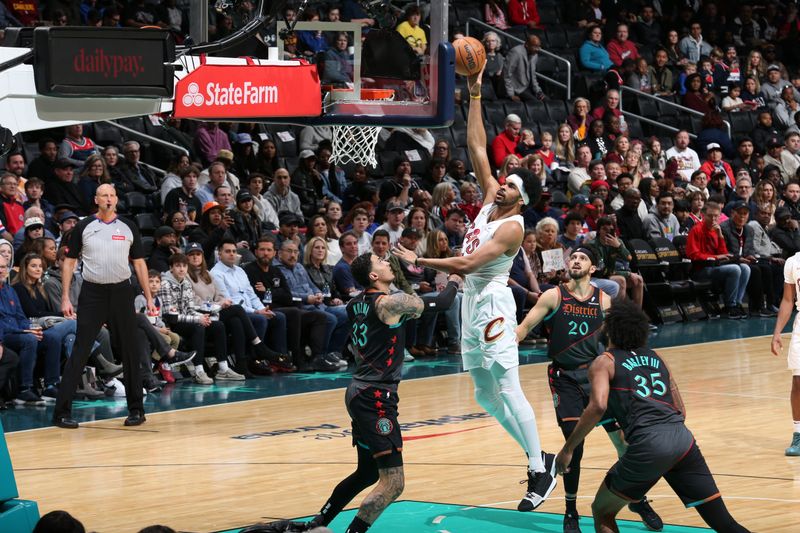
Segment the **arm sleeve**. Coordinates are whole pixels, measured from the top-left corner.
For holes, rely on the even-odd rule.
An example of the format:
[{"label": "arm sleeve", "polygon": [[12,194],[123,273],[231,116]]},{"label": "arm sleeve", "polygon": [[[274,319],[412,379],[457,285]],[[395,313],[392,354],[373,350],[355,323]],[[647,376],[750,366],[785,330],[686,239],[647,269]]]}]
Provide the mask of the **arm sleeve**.
[{"label": "arm sleeve", "polygon": [[424,305],[423,315],[436,313],[450,308],[454,301],[458,290],[458,286],[454,281],[449,281],[445,289],[436,296],[434,297],[422,297]]}]

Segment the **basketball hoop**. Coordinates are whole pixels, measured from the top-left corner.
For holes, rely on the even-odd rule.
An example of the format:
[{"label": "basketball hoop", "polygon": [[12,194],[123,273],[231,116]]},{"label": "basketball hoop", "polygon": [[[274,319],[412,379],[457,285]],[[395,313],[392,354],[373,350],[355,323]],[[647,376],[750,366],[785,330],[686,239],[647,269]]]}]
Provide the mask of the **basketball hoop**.
[{"label": "basketball hoop", "polygon": [[[375,155],[375,146],[382,126],[359,126],[333,125],[332,152],[330,159],[332,163],[346,164],[350,162],[366,166],[378,167]],[[360,101],[392,100],[394,96],[394,90],[388,89],[360,89]],[[331,101],[342,100],[355,101],[353,89],[332,89],[330,95]]]}]

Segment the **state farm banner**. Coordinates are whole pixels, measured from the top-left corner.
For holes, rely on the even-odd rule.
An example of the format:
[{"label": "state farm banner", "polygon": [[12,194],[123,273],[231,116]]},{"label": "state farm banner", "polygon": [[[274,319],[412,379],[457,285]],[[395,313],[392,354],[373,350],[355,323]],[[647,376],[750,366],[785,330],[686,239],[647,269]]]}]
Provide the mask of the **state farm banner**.
[{"label": "state farm banner", "polygon": [[202,64],[178,82],[175,87],[174,114],[177,118],[216,119],[317,116],[321,115],[321,100],[320,83],[316,66],[302,63],[295,66],[285,65],[259,65],[248,58],[247,65]]}]

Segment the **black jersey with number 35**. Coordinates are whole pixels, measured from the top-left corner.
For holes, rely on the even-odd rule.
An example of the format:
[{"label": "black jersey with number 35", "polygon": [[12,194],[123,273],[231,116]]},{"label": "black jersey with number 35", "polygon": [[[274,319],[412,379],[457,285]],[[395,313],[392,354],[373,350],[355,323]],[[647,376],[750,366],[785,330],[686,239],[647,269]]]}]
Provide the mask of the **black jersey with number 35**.
[{"label": "black jersey with number 35", "polygon": [[627,439],[648,427],[664,424],[681,423],[685,420],[683,415],[674,404],[670,386],[670,373],[660,356],[653,350],[644,348],[634,351],[615,349],[606,351],[603,356],[611,358],[614,362],[614,377],[611,381],[607,410],[618,422],[624,431]]},{"label": "black jersey with number 35", "polygon": [[580,300],[568,289],[566,283],[557,287],[560,303],[545,320],[545,324],[551,332],[547,356],[560,366],[567,368],[574,368],[590,362],[596,358],[602,350],[600,346],[600,331],[602,326],[604,315],[602,304],[603,292],[594,285],[590,296],[584,300]]},{"label": "black jersey with number 35", "polygon": [[364,382],[390,384],[397,384],[401,379],[402,365],[404,356],[405,336],[404,317],[398,324],[388,325],[379,318],[376,311],[376,304],[380,297],[387,297],[384,292],[366,291],[349,301],[347,308],[348,317],[351,322],[350,342],[355,356],[356,367],[353,373],[353,379]]}]

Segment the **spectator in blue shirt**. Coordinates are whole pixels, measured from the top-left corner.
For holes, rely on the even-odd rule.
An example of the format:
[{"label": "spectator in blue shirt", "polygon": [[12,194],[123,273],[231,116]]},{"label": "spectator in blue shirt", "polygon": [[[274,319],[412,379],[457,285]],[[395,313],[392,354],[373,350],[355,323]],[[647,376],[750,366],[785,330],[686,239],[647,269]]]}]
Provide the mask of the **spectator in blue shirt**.
[{"label": "spectator in blue shirt", "polygon": [[602,31],[599,26],[593,25],[587,30],[587,39],[580,48],[579,54],[581,65],[588,70],[598,72],[606,72],[613,64],[607,51],[602,42]]},{"label": "spectator in blue shirt", "polygon": [[283,275],[294,299],[300,298],[304,309],[319,311],[325,311],[330,339],[326,352],[342,352],[348,333],[348,319],[345,305],[329,306],[324,303],[325,297],[311,280],[305,268],[299,261],[299,248],[295,242],[287,240],[281,244],[278,256],[273,263]]},{"label": "spectator in blue shirt", "polygon": [[264,339],[269,328],[273,346],[281,353],[287,353],[286,324],[286,318],[283,313],[267,309],[255,293],[244,270],[236,264],[236,243],[231,239],[223,239],[218,247],[219,260],[209,272],[217,283],[223,296],[229,299],[235,304],[241,305],[250,319],[259,338]]},{"label": "spectator in blue shirt", "polygon": [[358,237],[352,232],[349,231],[342,234],[339,239],[340,249],[342,253],[342,257],[333,268],[333,280],[343,297],[348,299],[364,289],[363,287],[355,281],[350,269],[350,265],[354,259],[358,256]]}]

